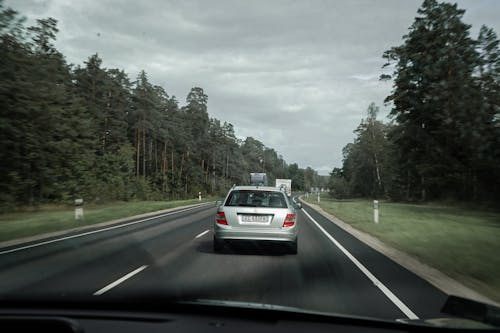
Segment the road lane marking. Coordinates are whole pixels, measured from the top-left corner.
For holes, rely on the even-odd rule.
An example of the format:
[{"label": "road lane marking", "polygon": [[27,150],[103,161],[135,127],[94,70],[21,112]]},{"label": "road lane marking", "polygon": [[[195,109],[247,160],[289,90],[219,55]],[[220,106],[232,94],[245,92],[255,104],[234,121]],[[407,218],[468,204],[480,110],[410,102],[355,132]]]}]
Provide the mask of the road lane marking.
[{"label": "road lane marking", "polygon": [[97,291],[92,295],[97,296],[98,296],[103,294],[113,288],[130,278],[137,274],[149,266],[145,265],[144,265],[140,267],[129,273],[117,280],[109,284],[103,288]]},{"label": "road lane marking", "polygon": [[394,304],[410,319],[419,319],[417,315],[413,312],[395,295],[379,280],[345,248],[332,236],[304,209],[302,211],[306,214],[309,219],[327,236],[332,243],[336,246],[353,262],[355,266],[371,280],[373,284],[381,290],[390,301]]},{"label": "road lane marking", "polygon": [[205,206],[212,203],[208,203],[185,209],[166,213],[164,214],[151,217],[144,219],[113,226],[100,229],[79,234],[64,237],[42,242],[20,247],[2,251],[0,251],[0,255],[6,254],[23,250],[27,249],[41,246],[66,240],[76,238],[82,237],[102,232],[111,230],[125,227],[136,224],[141,223],[155,219],[164,217],[170,215],[184,212]]},{"label": "road lane marking", "polygon": [[196,239],[201,237],[208,233],[210,230],[208,229],[203,232],[199,234],[195,237]]}]

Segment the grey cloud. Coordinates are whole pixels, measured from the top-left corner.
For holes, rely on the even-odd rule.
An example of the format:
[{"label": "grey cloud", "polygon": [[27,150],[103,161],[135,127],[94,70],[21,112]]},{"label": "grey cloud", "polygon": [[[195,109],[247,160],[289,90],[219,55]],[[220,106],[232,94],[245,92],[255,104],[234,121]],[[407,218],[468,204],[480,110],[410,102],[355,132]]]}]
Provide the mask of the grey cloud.
[{"label": "grey cloud", "polygon": [[[226,0],[210,1],[127,1],[97,0],[77,1],[55,0],[8,0],[6,4],[18,9],[30,19],[51,16],[59,20],[60,33],[56,44],[72,63],[81,64],[92,54],[99,53],[106,67],[124,68],[133,80],[141,69],[145,69],[154,83],[162,86],[182,103],[191,87],[201,85],[209,96],[209,111],[212,116],[233,123],[239,137],[253,136],[279,152],[290,162],[297,162],[304,167],[309,165],[326,175],[334,166],[341,166],[341,148],[353,139],[353,131],[365,115],[367,106],[373,101],[382,108],[380,117],[385,117],[390,110],[382,102],[391,90],[391,83],[378,81],[383,61],[381,54],[392,46],[399,45],[414,17],[421,1],[402,1],[398,0],[304,1],[283,0],[271,1]],[[459,6],[467,10],[464,20],[473,26],[473,37],[483,22],[500,32],[500,2],[494,1],[459,0]]]}]

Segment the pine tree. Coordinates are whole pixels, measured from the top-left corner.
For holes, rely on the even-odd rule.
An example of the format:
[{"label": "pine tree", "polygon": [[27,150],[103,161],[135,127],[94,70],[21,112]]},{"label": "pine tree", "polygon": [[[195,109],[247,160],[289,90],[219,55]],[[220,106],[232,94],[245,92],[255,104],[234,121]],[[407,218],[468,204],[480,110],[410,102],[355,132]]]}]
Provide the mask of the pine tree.
[{"label": "pine tree", "polygon": [[470,189],[462,187],[470,176],[471,162],[468,157],[471,147],[467,134],[468,120],[474,116],[476,96],[474,82],[472,75],[477,62],[475,43],[469,36],[470,26],[461,21],[465,10],[458,9],[456,4],[440,3],[434,0],[425,0],[418,12],[418,16],[405,36],[403,45],[391,49],[384,54],[384,58],[390,63],[396,63],[394,75],[394,89],[391,95],[386,98],[386,102],[394,102],[391,114],[396,124],[391,136],[400,151],[402,171],[402,176],[406,178],[406,184],[408,199],[417,198],[423,200],[456,193],[465,193]]}]

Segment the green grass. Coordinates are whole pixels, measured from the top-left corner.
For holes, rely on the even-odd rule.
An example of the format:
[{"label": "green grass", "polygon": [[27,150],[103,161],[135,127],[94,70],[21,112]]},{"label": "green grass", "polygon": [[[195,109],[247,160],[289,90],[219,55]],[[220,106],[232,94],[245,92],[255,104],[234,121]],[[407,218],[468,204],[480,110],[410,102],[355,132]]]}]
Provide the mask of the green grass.
[{"label": "green grass", "polygon": [[[74,216],[74,208],[54,205],[47,205],[39,207],[36,211],[27,211],[4,214],[0,214],[0,242],[20,238],[51,232],[59,231],[98,223],[145,213],[182,206],[199,203],[198,199],[191,199],[189,200],[163,201],[151,201],[119,202],[97,205],[89,205],[84,207],[84,220],[75,221]],[[201,202],[211,201],[216,199],[210,198],[206,198]]]},{"label": "green grass", "polygon": [[[320,205],[323,209],[359,230],[369,233],[389,245],[412,255],[470,287],[497,301],[500,301],[500,236],[500,213],[491,211],[484,211],[467,208],[461,208],[456,205],[451,206],[432,204],[411,204],[384,202],[380,202],[379,224],[373,224],[373,200],[335,200],[323,195]],[[308,201],[317,204],[315,197],[309,196]]]}]

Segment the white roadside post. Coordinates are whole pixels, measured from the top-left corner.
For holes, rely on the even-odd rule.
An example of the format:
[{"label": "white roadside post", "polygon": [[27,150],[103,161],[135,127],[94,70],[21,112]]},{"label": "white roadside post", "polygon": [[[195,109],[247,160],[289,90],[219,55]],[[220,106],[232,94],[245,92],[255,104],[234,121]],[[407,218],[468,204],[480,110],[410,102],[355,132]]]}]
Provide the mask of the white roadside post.
[{"label": "white roadside post", "polygon": [[202,200],[201,193],[200,191],[198,194],[198,200],[201,201]]},{"label": "white roadside post", "polygon": [[379,205],[378,200],[374,200],[373,202],[374,206],[374,223],[377,224],[379,223]]},{"label": "white roadside post", "polygon": [[318,190],[317,197],[317,202],[320,203],[320,193]]},{"label": "white roadside post", "polygon": [[75,199],[75,220],[78,220],[83,219],[83,199]]}]

